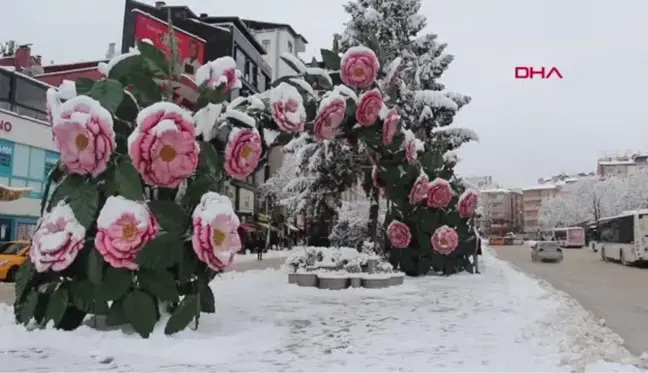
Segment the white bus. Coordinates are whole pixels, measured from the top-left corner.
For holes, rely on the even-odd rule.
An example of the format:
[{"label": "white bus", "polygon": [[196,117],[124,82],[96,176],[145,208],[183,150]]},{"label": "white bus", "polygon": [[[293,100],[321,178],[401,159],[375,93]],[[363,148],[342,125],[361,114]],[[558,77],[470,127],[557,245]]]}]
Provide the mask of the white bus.
[{"label": "white bus", "polygon": [[618,261],[625,265],[629,265],[648,260],[648,210],[640,210],[636,211],[629,211],[614,217],[603,218],[597,221],[596,235],[594,245],[594,249],[599,252],[603,261],[613,260]]},{"label": "white bus", "polygon": [[557,228],[553,229],[553,235],[555,239],[561,247],[566,248],[582,248],[585,244],[585,230],[580,227],[567,227],[565,228]]}]

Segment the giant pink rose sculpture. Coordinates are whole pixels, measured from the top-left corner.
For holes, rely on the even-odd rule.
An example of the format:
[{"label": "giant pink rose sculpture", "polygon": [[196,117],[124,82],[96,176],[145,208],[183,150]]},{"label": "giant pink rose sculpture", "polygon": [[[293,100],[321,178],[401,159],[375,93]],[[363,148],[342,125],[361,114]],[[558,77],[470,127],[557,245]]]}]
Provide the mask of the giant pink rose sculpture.
[{"label": "giant pink rose sculpture", "polygon": [[383,133],[382,137],[384,145],[389,145],[392,143],[393,139],[396,134],[398,130],[398,126],[401,118],[396,109],[390,109],[385,116],[383,120]]},{"label": "giant pink rose sculpture", "polygon": [[352,87],[365,88],[371,87],[377,77],[380,67],[378,59],[374,51],[368,48],[361,46],[357,46],[348,49],[341,59],[340,70],[340,76],[345,85]]},{"label": "giant pink rose sculpture", "polygon": [[137,126],[128,138],[128,152],[133,164],[147,184],[170,188],[175,188],[196,170],[199,158],[199,146],[195,139],[195,128],[191,114],[177,105],[167,102],[158,102],[140,111],[136,119]]},{"label": "giant pink rose sculpture", "polygon": [[477,192],[471,189],[467,189],[460,197],[458,203],[458,210],[460,218],[469,218],[474,216],[477,206],[479,197]]},{"label": "giant pink rose sculpture", "polygon": [[97,219],[97,230],[94,245],[107,263],[116,268],[126,268],[134,271],[138,266],[135,261],[137,254],[141,251],[142,247],[156,236],[159,230],[157,222],[144,203],[132,201],[120,196],[110,196],[106,201]]},{"label": "giant pink rose sculpture", "polygon": [[357,123],[363,126],[371,126],[375,124],[383,107],[383,100],[382,95],[378,89],[372,89],[362,94],[359,99],[356,110],[355,115]]},{"label": "giant pink rose sculpture", "polygon": [[245,180],[245,178],[254,172],[259,162],[262,151],[261,139],[260,135],[256,129],[247,129],[233,128],[228,139],[225,150],[225,162],[224,167],[227,174],[231,177],[238,180]]},{"label": "giant pink rose sculpture", "polygon": [[303,132],[306,119],[306,112],[303,103],[303,97],[295,87],[289,84],[283,82],[271,90],[270,95],[270,106],[274,121],[281,130],[285,132],[294,133]]},{"label": "giant pink rose sculpture", "polygon": [[231,265],[237,252],[241,249],[241,242],[237,230],[240,224],[239,220],[233,209],[229,198],[214,192],[209,192],[202,196],[193,213],[193,225],[192,246],[198,258],[213,270],[218,271],[228,269]]},{"label": "giant pink rose sculpture", "polygon": [[228,93],[232,90],[243,86],[240,80],[241,72],[236,67],[236,62],[231,56],[225,56],[209,62],[202,66],[196,71],[195,78],[195,83],[199,86],[205,84],[208,89],[215,89],[223,85],[224,85],[224,93]]},{"label": "giant pink rose sculpture", "polygon": [[406,248],[410,243],[412,236],[409,228],[406,224],[396,220],[393,220],[389,225],[387,229],[387,234],[393,246],[397,248]]},{"label": "giant pink rose sculpture", "polygon": [[61,201],[48,213],[44,214],[40,221],[37,229],[32,238],[32,245],[29,251],[29,257],[37,272],[53,271],[58,272],[68,268],[76,258],[78,253],[84,248],[84,241],[86,233],[86,229],[78,222],[70,206]]},{"label": "giant pink rose sculpture", "polygon": [[423,172],[421,172],[411,189],[408,197],[409,203],[413,205],[419,203],[427,198],[428,192],[430,188],[428,176]]},{"label": "giant pink rose sculpture", "polygon": [[67,168],[70,173],[96,176],[105,171],[110,157],[116,146],[112,115],[95,100],[86,96],[77,96],[62,104],[57,108],[50,106],[50,113],[53,118],[53,125],[52,129],[55,143],[60,152],[60,160]]},{"label": "giant pink rose sculpture", "polygon": [[453,192],[451,186],[445,179],[437,178],[429,183],[428,190],[427,199],[427,203],[428,207],[438,209],[447,207],[451,201],[453,196]]},{"label": "giant pink rose sculpture", "polygon": [[346,107],[346,99],[336,91],[331,91],[328,95],[324,97],[320,103],[314,122],[314,127],[313,131],[315,139],[320,140],[333,140],[340,123],[344,120]]},{"label": "giant pink rose sculpture", "polygon": [[434,233],[431,238],[431,244],[434,250],[438,252],[443,255],[450,255],[458,246],[458,235],[455,229],[451,228],[445,225],[436,229]]}]

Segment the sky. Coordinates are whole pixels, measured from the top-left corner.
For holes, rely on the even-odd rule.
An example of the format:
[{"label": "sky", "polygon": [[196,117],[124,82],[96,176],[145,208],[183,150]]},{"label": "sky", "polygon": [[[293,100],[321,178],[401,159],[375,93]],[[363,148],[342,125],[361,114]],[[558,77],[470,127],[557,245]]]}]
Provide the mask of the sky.
[{"label": "sky", "polygon": [[[458,152],[461,159],[456,172],[461,176],[491,175],[498,184],[513,187],[523,187],[535,184],[538,178],[557,174],[595,171],[597,158],[607,152],[648,151],[648,44],[647,1],[569,0],[516,1],[512,0],[423,0],[422,14],[428,18],[427,32],[438,34],[439,39],[449,44],[447,51],[457,57],[441,79],[448,89],[472,96],[473,102],[458,113],[452,126],[471,128],[479,134],[480,142],[466,145]],[[42,55],[44,61],[60,63],[103,58],[110,42],[120,43],[124,2],[116,0],[23,0],[3,2],[0,17],[0,34],[21,43],[32,43],[33,53]],[[273,22],[289,23],[310,42],[305,57],[319,56],[319,48],[330,48],[333,33],[340,32],[349,18],[342,8],[342,0],[240,0],[235,2],[206,0],[169,0],[166,4],[189,5],[194,12],[215,15],[231,15]],[[523,80],[515,79],[515,66],[556,67],[564,78]]]}]

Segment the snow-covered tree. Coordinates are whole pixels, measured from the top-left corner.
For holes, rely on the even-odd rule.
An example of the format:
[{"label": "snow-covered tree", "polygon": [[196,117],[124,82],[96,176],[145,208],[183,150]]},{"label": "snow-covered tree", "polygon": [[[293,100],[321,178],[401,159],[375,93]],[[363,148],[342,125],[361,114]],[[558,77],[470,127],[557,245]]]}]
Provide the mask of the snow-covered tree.
[{"label": "snow-covered tree", "polygon": [[638,174],[623,178],[612,177],[603,180],[591,179],[584,179],[572,184],[565,185],[561,194],[554,198],[544,201],[540,208],[539,217],[540,223],[543,227],[548,228],[573,225],[587,221],[593,221],[604,217],[616,215],[625,211],[646,208],[648,207],[648,174]]},{"label": "snow-covered tree", "polygon": [[[364,194],[356,195],[357,199],[350,201],[343,201],[341,206],[338,210],[337,220],[329,237],[332,245],[337,246],[343,246],[360,248],[363,241],[365,241],[368,235],[371,202]],[[386,208],[386,204],[385,200],[380,200],[378,222],[381,227],[385,219]]]},{"label": "snow-covered tree", "polygon": [[291,153],[285,152],[283,158],[281,167],[263,184],[259,188],[259,192],[262,196],[271,198],[278,205],[285,205],[284,200],[291,197],[290,193],[286,191],[286,186],[294,180],[298,175],[298,169],[295,155]]}]

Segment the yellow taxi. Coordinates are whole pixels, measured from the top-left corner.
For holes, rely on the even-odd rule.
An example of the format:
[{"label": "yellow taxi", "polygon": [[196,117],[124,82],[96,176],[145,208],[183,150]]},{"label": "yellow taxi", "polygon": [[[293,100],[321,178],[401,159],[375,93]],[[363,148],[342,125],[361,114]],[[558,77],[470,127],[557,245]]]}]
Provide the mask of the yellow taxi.
[{"label": "yellow taxi", "polygon": [[0,281],[14,281],[16,272],[26,259],[26,258],[30,245],[30,241],[13,241],[7,242],[0,243]]}]

